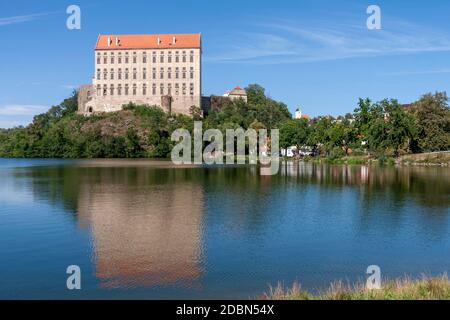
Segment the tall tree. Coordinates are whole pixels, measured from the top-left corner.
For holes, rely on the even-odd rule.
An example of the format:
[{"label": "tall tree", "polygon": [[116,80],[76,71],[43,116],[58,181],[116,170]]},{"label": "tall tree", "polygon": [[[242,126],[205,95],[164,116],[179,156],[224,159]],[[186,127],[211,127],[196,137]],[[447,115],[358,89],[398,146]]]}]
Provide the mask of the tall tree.
[{"label": "tall tree", "polygon": [[428,152],[435,151],[450,150],[450,113],[447,94],[444,92],[437,92],[433,94],[430,93],[422,96],[420,100],[413,104],[412,111],[417,123],[417,136],[416,145],[419,149],[416,151]]}]

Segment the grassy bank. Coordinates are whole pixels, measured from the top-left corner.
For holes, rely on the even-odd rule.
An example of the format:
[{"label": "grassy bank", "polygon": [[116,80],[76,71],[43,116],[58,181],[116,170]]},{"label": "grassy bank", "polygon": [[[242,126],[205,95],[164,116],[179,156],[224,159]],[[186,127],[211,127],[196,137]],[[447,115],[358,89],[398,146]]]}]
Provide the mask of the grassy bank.
[{"label": "grassy bank", "polygon": [[302,290],[300,284],[296,283],[290,288],[285,288],[280,284],[276,287],[271,287],[268,293],[264,293],[263,299],[274,300],[450,300],[450,281],[446,274],[444,276],[433,278],[424,277],[418,280],[413,280],[406,278],[390,281],[385,281],[381,289],[375,290],[366,289],[365,284],[359,283],[355,285],[351,285],[340,282],[336,282],[330,285],[326,290],[316,294],[312,294],[306,291]]},{"label": "grassy bank", "polygon": [[427,153],[407,155],[400,157],[398,160],[399,163],[407,165],[433,165],[450,166],[450,151],[445,152],[441,152]]},{"label": "grassy bank", "polygon": [[[310,157],[308,156],[301,159],[306,162],[333,164],[358,165],[366,164],[367,165],[373,164],[386,165],[396,165],[394,164],[403,165],[442,166],[450,166],[450,151],[442,151],[444,152],[426,153],[405,155],[398,158],[383,156],[378,157],[372,156],[347,156],[338,158],[328,157]],[[295,158],[285,158],[282,160],[291,161],[300,160]]]}]

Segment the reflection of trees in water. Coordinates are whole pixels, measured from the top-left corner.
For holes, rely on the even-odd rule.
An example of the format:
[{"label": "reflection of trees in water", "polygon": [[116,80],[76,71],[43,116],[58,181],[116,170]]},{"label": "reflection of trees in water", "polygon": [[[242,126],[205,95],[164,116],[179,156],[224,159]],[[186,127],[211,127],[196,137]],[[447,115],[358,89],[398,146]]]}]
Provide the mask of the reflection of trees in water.
[{"label": "reflection of trees in water", "polygon": [[344,186],[360,186],[366,201],[370,202],[371,198],[377,195],[383,194],[391,200],[400,202],[412,198],[419,203],[426,206],[448,208],[450,205],[450,169],[437,167],[389,167],[367,166],[352,166],[338,165],[334,166],[314,164],[289,162],[291,163],[283,163],[281,169],[281,175],[287,177],[295,179],[296,182],[306,184],[310,183],[333,188],[340,188]]},{"label": "reflection of trees in water", "polygon": [[[281,165],[280,174],[273,176],[261,176],[257,166],[225,166],[194,168],[175,168],[156,169],[143,166],[117,167],[74,166],[34,167],[17,171],[15,175],[25,176],[36,197],[59,205],[63,204],[67,211],[72,212],[77,223],[92,230],[96,273],[106,287],[150,285],[195,281],[202,273],[203,223],[213,230],[217,224],[229,235],[234,231],[257,232],[273,229],[275,220],[286,214],[286,210],[298,210],[293,197],[304,191],[299,186],[305,187],[305,191],[317,192],[317,188],[307,189],[308,185],[317,185],[324,189],[344,190],[349,188],[358,192],[342,193],[351,210],[356,213],[357,230],[365,234],[364,230],[384,230],[388,231],[403,227],[410,205],[414,208],[414,225],[417,231],[421,228],[438,236],[445,234],[449,212],[450,170],[441,168],[403,167],[333,166],[288,162]],[[326,202],[328,198],[320,193],[319,200]],[[204,211],[208,213],[210,221],[205,222]],[[317,215],[322,213],[315,211],[307,214]],[[381,211],[389,209],[388,216]]]}]

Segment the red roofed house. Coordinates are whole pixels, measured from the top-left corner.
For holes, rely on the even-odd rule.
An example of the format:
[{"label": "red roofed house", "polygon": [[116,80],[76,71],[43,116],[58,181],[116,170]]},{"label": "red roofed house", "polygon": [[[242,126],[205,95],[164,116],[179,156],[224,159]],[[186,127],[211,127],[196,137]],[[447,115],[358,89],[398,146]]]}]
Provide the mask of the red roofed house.
[{"label": "red roofed house", "polygon": [[247,101],[247,95],[246,91],[238,86],[232,90],[227,92],[222,96],[227,97],[228,97],[233,100],[238,99],[243,99],[246,103]]},{"label": "red roofed house", "polygon": [[124,104],[133,103],[159,106],[168,112],[188,114],[191,106],[201,107],[201,34],[172,34],[150,35],[141,35],[99,35],[97,41],[95,49],[95,68],[90,98],[80,100],[86,102],[79,104],[79,113],[88,114],[99,112],[108,112],[120,110]]}]

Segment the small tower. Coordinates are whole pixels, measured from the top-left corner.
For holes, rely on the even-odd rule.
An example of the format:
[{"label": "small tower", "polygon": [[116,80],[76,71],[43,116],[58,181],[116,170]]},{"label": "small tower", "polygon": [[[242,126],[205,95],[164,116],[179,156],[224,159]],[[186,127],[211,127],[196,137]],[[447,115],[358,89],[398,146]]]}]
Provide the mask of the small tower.
[{"label": "small tower", "polygon": [[302,112],[300,108],[297,108],[295,112],[295,119],[302,119]]}]

